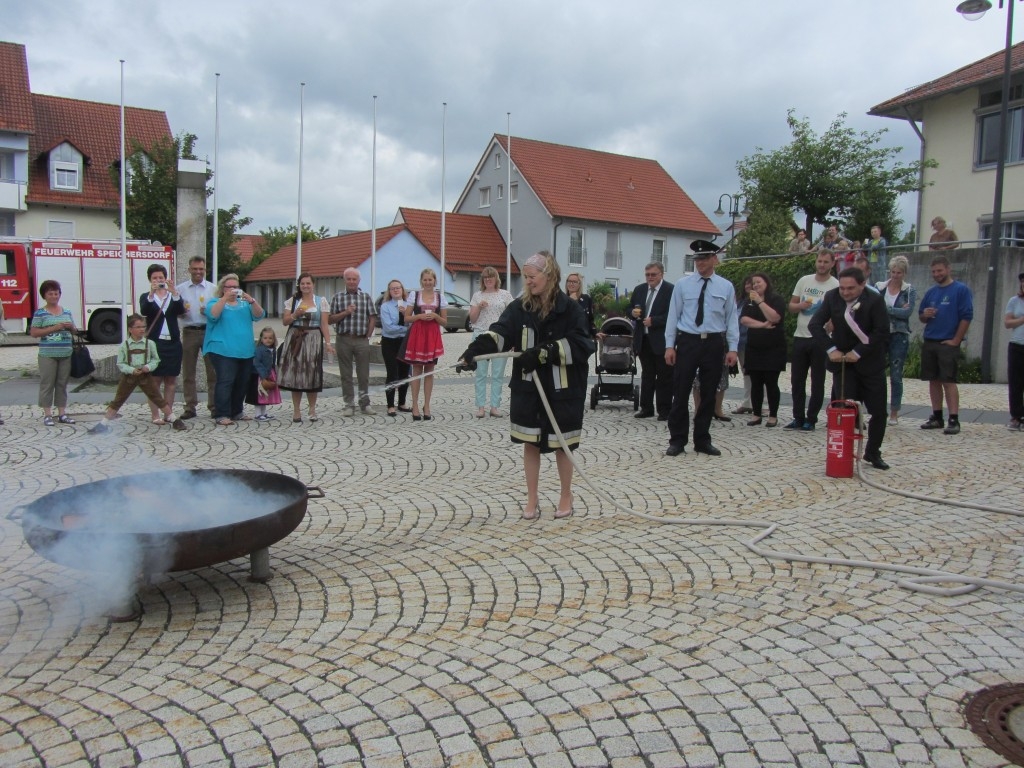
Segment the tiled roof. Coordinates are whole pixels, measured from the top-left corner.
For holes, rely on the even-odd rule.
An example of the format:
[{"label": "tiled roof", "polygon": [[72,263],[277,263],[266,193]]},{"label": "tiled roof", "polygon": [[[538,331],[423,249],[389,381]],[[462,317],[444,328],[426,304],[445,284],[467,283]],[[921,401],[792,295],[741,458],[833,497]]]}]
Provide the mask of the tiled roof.
[{"label": "tiled roof", "polygon": [[[720,233],[718,229],[657,161],[513,137],[511,157],[515,166],[552,216],[716,235]],[[495,134],[494,139],[502,148],[507,149],[507,136]]]},{"label": "tiled roof", "polygon": [[241,263],[246,264],[250,263],[257,248],[259,248],[263,241],[263,236],[259,235],[250,235],[243,234],[236,235],[231,247],[237,257]]},{"label": "tiled roof", "polygon": [[[494,267],[503,273],[506,265],[506,245],[491,217],[466,214],[448,213],[445,217],[445,266],[449,271],[468,272],[478,272],[488,265]],[[440,261],[441,255],[441,212],[401,207],[399,211],[399,219],[405,223],[409,230],[425,248]],[[511,267],[513,274],[518,274],[518,266],[513,258]]]},{"label": "tiled roof", "polygon": [[[923,102],[951,93],[978,86],[991,81],[999,80],[1002,76],[1004,65],[1005,50],[1001,50],[993,54],[932,81],[908,90],[902,94],[872,107],[869,111],[869,115],[907,119],[906,108],[914,120],[921,119]],[[1024,41],[1013,46],[1011,50],[1011,70],[1016,73],[1024,69]]]},{"label": "tiled roof", "polygon": [[[315,279],[325,277],[335,277],[341,275],[345,269],[359,267],[371,254],[371,231],[367,230],[314,241],[302,242],[302,271],[311,273]],[[246,282],[264,282],[284,280],[293,280],[296,274],[296,244],[293,243],[278,250],[249,273]],[[395,236],[406,229],[402,224],[378,229],[376,233],[376,246],[378,251]]]},{"label": "tiled roof", "polygon": [[0,42],[0,130],[32,134],[35,130],[34,115],[32,107],[26,49],[23,44]]},{"label": "tiled roof", "polygon": [[[29,182],[26,202],[68,205],[77,207],[118,209],[120,193],[111,179],[109,168],[120,159],[120,109],[118,105],[99,103],[38,94],[31,95],[36,132],[29,140]],[[50,189],[48,151],[64,141],[70,142],[86,156],[82,177],[82,188],[80,192]],[[125,129],[129,150],[136,141],[148,149],[161,139],[173,141],[166,114],[162,111],[125,107]]]}]

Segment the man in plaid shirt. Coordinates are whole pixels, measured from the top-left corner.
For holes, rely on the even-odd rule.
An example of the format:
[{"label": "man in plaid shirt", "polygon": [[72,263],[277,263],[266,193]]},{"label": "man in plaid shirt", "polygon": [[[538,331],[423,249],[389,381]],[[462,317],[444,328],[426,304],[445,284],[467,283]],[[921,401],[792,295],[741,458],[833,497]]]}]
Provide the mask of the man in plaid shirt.
[{"label": "man in plaid shirt", "polygon": [[343,272],[347,290],[337,293],[331,300],[329,322],[335,325],[336,335],[335,343],[339,365],[343,396],[345,403],[343,416],[354,416],[356,407],[352,383],[353,361],[355,361],[359,393],[358,406],[364,415],[375,415],[368,395],[370,353],[369,340],[373,333],[376,321],[376,312],[370,295],[359,289],[360,272],[350,267]]}]

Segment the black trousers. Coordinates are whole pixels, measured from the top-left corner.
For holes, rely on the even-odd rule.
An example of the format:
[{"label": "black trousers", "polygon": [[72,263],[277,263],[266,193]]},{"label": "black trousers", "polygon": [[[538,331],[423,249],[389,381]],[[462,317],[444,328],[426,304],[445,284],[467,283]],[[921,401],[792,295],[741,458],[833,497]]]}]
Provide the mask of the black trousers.
[{"label": "black trousers", "polygon": [[706,339],[679,332],[676,339],[676,361],[673,374],[673,399],[668,421],[671,445],[685,446],[688,442],[689,424],[689,399],[694,380],[699,376],[700,404],[694,415],[693,441],[695,446],[702,447],[710,445],[710,426],[715,407],[715,393],[720,380],[725,352],[725,340],[722,334],[709,335]]},{"label": "black trousers", "polygon": [[1012,419],[1024,420],[1024,344],[1008,343],[1008,386],[1009,412]]},{"label": "black trousers", "polygon": [[[387,384],[407,378],[409,374],[409,366],[396,358],[403,340],[399,338],[381,337],[381,353],[385,364],[386,374],[385,383]],[[409,384],[405,384],[393,389],[387,389],[386,394],[387,408],[394,407],[396,388],[398,393],[398,406],[405,406]]]},{"label": "black trousers", "polygon": [[664,354],[658,354],[652,350],[648,335],[644,334],[638,358],[641,364],[640,411],[653,412],[656,401],[658,415],[669,415],[672,403],[673,373],[672,368],[665,363]]},{"label": "black trousers", "polygon": [[[791,391],[794,421],[816,423],[823,404],[827,356],[812,338],[794,337],[791,361]],[[810,372],[811,392],[809,402],[806,398],[806,383],[808,372]]]},{"label": "black trousers", "polygon": [[760,416],[766,393],[769,410],[769,417],[773,418],[777,417],[781,396],[778,380],[780,371],[748,371],[751,383],[751,394],[750,401],[755,418]]},{"label": "black trousers", "polygon": [[871,417],[868,428],[867,440],[864,452],[865,456],[879,455],[886,429],[887,417],[887,394],[885,368],[868,373],[860,372],[855,364],[845,364],[845,386],[842,382],[844,375],[839,371],[835,371],[833,377],[832,400],[840,399],[843,394],[840,389],[845,387],[845,399],[863,402],[867,411]]}]

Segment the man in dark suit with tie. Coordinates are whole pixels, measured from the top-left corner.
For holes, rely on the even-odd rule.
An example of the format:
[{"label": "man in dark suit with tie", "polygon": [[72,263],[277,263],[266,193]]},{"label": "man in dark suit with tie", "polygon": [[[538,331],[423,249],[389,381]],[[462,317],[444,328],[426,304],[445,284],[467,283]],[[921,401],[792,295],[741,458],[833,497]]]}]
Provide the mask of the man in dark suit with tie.
[{"label": "man in dark suit with tie", "polygon": [[[839,287],[828,292],[808,325],[815,342],[827,351],[829,369],[834,373],[832,399],[847,399],[862,401],[871,417],[868,429],[868,435],[863,458],[875,468],[883,470],[890,468],[882,459],[880,451],[886,428],[887,407],[885,370],[889,331],[889,321],[884,298],[879,293],[866,289],[866,277],[859,268],[849,267],[839,273]],[[825,329],[830,322],[832,327],[831,337]]]},{"label": "man in dark suit with tie", "polygon": [[645,282],[637,286],[631,294],[632,317],[634,321],[633,350],[641,362],[640,409],[633,415],[637,418],[648,418],[654,416],[656,402],[658,421],[667,421],[672,402],[672,368],[665,363],[665,328],[674,284],[664,281],[664,266],[657,262],[651,262],[645,266]]}]

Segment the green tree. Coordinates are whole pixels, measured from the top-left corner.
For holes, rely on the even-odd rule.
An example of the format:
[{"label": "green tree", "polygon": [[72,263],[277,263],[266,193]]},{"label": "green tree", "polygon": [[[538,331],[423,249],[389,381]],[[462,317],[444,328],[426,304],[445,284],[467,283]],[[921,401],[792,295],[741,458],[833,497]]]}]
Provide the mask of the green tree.
[{"label": "green tree", "polygon": [[790,240],[793,236],[791,213],[787,208],[773,204],[762,195],[756,193],[747,198],[747,205],[750,212],[747,218],[747,227],[741,231],[729,247],[729,256],[757,256],[782,253],[786,251]]},{"label": "green tree", "polygon": [[[127,232],[129,237],[157,241],[167,245],[176,246],[177,230],[177,176],[178,158],[197,159],[194,153],[194,147],[197,137],[190,133],[179,133],[173,140],[161,139],[151,147],[144,147],[138,142],[132,142],[131,153],[127,159],[128,192],[125,203]],[[120,161],[111,166],[111,178],[116,188],[120,189]],[[120,225],[120,216],[115,217],[115,224]]]},{"label": "green tree", "polygon": [[[260,231],[259,235],[262,239],[255,251],[249,266],[250,271],[271,255],[286,246],[296,243],[296,226],[293,224],[286,227],[271,227]],[[324,225],[317,229],[313,229],[303,222],[302,229],[302,242],[316,241],[329,236],[329,230]]]},{"label": "green tree", "polygon": [[[903,164],[896,161],[900,148],[880,146],[880,140],[887,130],[857,132],[845,125],[846,114],[842,113],[834,120],[826,132],[819,136],[813,130],[808,119],[798,120],[791,108],[786,116],[793,138],[788,145],[770,152],[758,147],[756,153],[737,162],[743,194],[749,199],[759,199],[765,206],[803,212],[806,222],[804,226],[811,239],[813,224],[837,223],[850,237],[866,236],[871,225],[877,223],[890,238],[895,237],[901,224],[896,212],[896,200],[899,194],[920,190],[921,161]],[[936,167],[935,160],[926,160],[924,166]]]},{"label": "green tree", "polygon": [[[221,276],[234,271],[243,280],[255,265],[243,263],[239,258],[233,247],[237,235],[239,231],[252,223],[252,217],[240,216],[240,207],[237,203],[229,209],[219,209],[217,225],[218,229],[218,237],[217,242],[218,252],[217,257],[218,261],[216,275]],[[207,265],[213,265],[213,212],[207,212]]]}]

